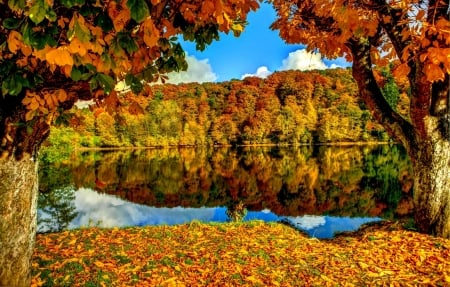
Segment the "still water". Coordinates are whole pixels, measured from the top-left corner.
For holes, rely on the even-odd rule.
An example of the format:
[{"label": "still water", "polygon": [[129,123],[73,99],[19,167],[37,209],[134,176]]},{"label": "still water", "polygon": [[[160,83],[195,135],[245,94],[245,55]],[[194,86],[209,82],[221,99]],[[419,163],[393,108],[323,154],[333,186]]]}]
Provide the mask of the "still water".
[{"label": "still water", "polygon": [[204,222],[259,219],[266,221],[284,221],[315,237],[328,238],[339,232],[356,230],[364,223],[386,219],[394,219],[412,214],[412,180],[409,160],[401,147],[394,145],[360,146],[269,147],[217,148],[205,149],[193,148],[152,149],[117,151],[94,151],[74,153],[69,160],[53,163],[41,163],[38,223],[40,233],[89,226],[137,226],[163,224],[179,224],[197,220]]}]

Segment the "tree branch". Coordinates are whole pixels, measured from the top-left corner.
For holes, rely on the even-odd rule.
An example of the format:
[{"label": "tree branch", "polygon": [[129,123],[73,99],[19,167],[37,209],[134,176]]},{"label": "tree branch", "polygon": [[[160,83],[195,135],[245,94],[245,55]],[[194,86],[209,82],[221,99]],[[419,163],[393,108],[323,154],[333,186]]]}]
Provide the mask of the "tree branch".
[{"label": "tree branch", "polygon": [[370,49],[371,47],[369,42],[358,38],[352,38],[347,45],[352,52],[353,58],[353,65],[352,67],[353,75],[358,85],[361,97],[369,107],[372,114],[388,131],[391,135],[403,144],[408,150],[414,147],[415,140],[413,130],[413,126],[396,112],[392,109],[384,97],[379,86],[378,85],[373,74],[370,53]]}]

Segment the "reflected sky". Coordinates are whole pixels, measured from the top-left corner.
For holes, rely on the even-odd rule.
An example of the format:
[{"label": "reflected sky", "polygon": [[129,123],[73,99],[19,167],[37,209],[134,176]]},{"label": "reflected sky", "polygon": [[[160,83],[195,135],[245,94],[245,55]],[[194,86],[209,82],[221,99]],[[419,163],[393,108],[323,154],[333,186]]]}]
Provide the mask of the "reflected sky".
[{"label": "reflected sky", "polygon": [[[160,208],[147,206],[129,202],[112,195],[102,194],[87,188],[81,188],[75,191],[74,207],[75,205],[77,215],[69,224],[69,229],[92,226],[109,227],[141,226],[152,225],[171,225],[187,223],[195,220],[205,222],[224,222],[229,221],[225,207],[205,208],[185,208],[181,207],[169,208],[164,207]],[[269,210],[264,210],[260,211],[249,211],[243,220],[262,220],[267,222],[284,221],[314,237],[321,238],[331,238],[336,232],[351,231],[356,230],[363,224],[368,222],[379,221],[379,218],[357,218],[307,215],[296,217],[284,217],[278,216]],[[42,224],[39,224],[39,220],[50,216],[42,210],[38,210],[38,232],[45,232],[49,229]]]}]

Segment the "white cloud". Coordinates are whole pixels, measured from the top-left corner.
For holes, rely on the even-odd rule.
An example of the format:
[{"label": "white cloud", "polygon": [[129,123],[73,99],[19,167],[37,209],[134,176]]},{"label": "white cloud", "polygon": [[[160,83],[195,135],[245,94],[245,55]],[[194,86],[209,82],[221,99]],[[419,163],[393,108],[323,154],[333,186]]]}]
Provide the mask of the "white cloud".
[{"label": "white cloud", "polygon": [[[340,66],[334,63],[328,66],[323,62],[322,57],[320,53],[314,53],[308,52],[304,49],[300,49],[290,53],[282,62],[281,66],[276,70],[302,70],[300,71],[319,69],[331,69],[340,68]],[[264,78],[268,77],[272,73],[267,66],[260,66],[255,73],[249,73],[242,75],[241,80],[247,77],[254,76]]]},{"label": "white cloud", "polygon": [[243,79],[247,77],[254,77],[265,78],[271,74],[273,72],[269,71],[268,67],[264,66],[262,66],[257,69],[256,73],[252,74],[245,74],[240,78]]},{"label": "white cloud", "polygon": [[330,64],[332,65],[328,68],[331,69],[333,69],[342,68],[344,67],[339,65],[332,63],[334,64]]},{"label": "white cloud", "polygon": [[217,79],[217,75],[213,71],[208,59],[199,60],[193,56],[186,55],[186,59],[188,64],[188,68],[187,71],[177,72],[172,72],[168,74],[169,80],[165,82],[176,84],[181,83],[196,82],[200,83],[205,82],[213,82]]},{"label": "white cloud", "polygon": [[282,65],[280,70],[299,70],[303,71],[305,70],[322,69],[326,69],[328,68],[322,60],[320,53],[314,53],[308,52],[303,49],[302,50],[298,50],[294,52],[289,53],[288,57],[282,61]]}]

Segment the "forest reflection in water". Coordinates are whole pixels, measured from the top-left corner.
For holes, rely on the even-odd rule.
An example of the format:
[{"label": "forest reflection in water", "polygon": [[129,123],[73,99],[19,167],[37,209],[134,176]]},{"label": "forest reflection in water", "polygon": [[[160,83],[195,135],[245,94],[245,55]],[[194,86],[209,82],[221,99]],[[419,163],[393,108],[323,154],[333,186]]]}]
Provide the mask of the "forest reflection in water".
[{"label": "forest reflection in water", "polygon": [[256,147],[228,148],[183,148],[80,152],[73,154],[70,160],[51,164],[41,163],[38,223],[41,232],[55,231],[89,225],[116,226],[159,224],[178,224],[197,219],[203,221],[224,221],[244,218],[270,221],[285,220],[318,237],[329,237],[336,231],[355,230],[362,223],[382,218],[393,219],[410,215],[412,211],[412,181],[410,163],[402,147],[395,145],[374,145],[370,146]]}]

